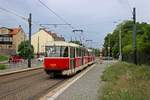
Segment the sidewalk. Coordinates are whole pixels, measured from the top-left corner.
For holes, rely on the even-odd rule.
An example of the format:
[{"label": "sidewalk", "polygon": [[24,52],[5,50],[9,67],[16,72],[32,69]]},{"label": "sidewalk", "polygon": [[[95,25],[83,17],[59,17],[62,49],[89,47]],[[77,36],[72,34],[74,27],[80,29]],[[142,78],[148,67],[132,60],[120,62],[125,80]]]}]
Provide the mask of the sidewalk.
[{"label": "sidewalk", "polygon": [[98,92],[100,89],[102,85],[102,83],[100,77],[102,74],[102,73],[108,65],[108,62],[104,62],[103,64],[99,64],[99,63],[93,68],[88,72],[81,78],[78,80],[66,90],[60,95],[58,97],[56,100],[99,100],[99,98],[100,92]]},{"label": "sidewalk", "polygon": [[[21,63],[20,62],[18,63],[6,63],[7,69],[1,70],[0,69],[0,73],[3,73],[15,71],[23,69],[27,69],[28,68],[28,64],[26,60],[25,62]],[[32,61],[31,67],[33,68],[42,66],[43,65],[42,62],[38,62]]]}]

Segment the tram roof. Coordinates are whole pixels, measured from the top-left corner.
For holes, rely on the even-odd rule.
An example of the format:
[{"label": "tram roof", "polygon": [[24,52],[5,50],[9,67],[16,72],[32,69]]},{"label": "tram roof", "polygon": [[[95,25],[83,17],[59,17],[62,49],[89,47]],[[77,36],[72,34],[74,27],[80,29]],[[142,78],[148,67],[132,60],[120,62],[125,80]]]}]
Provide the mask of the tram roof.
[{"label": "tram roof", "polygon": [[46,46],[67,46],[76,47],[80,47],[78,44],[65,42],[66,41],[53,41],[46,43],[45,47]]}]

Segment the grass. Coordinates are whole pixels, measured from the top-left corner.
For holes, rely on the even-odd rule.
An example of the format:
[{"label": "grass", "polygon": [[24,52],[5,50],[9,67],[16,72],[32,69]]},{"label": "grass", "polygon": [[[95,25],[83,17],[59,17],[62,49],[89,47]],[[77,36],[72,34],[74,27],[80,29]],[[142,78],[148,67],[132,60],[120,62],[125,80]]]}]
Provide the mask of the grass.
[{"label": "grass", "polygon": [[2,64],[0,64],[0,70],[2,70],[6,69],[6,65]]},{"label": "grass", "polygon": [[124,63],[119,62],[111,66],[105,70],[102,76],[102,80],[105,81],[105,84],[103,88],[102,95],[99,97],[103,100],[150,100],[150,66],[138,66],[131,64],[123,62]]},{"label": "grass", "polygon": [[0,55],[0,61],[4,61],[8,60],[8,56],[2,55]]}]

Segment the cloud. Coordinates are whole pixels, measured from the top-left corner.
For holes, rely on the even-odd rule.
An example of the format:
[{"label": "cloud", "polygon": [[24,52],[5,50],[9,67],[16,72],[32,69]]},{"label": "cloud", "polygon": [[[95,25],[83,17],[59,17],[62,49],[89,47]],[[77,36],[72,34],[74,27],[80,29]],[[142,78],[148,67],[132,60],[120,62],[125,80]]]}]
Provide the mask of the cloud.
[{"label": "cloud", "polygon": [[[108,32],[112,32],[115,26],[115,24],[113,24],[113,22],[120,19],[124,20],[127,19],[131,19],[132,15],[126,0],[40,0],[42,1],[67,21],[67,22],[72,24],[75,28],[79,29],[83,29],[86,31],[85,36],[87,39],[91,39],[96,42],[99,42],[99,44],[102,44],[104,38]],[[33,33],[37,31],[39,27],[38,23],[64,23],[52,13],[50,12],[39,3],[38,0],[1,0],[0,8],[1,7],[2,7],[13,10],[22,15],[28,18],[28,14],[31,12],[33,16],[33,21],[38,25],[33,25],[33,29],[32,31]],[[148,13],[150,10],[150,6],[149,8],[150,1],[146,0],[129,0],[131,7],[136,7],[137,9],[137,20],[139,21],[143,21],[150,22],[150,13]],[[13,15],[7,13],[0,10],[0,14],[1,26],[5,26],[12,27],[20,25],[22,25],[26,33],[28,33],[28,23],[17,17]],[[66,37],[67,38],[71,38],[69,37],[74,36],[71,29],[69,27],[63,26],[55,28],[51,26],[50,25],[50,30],[53,30]]]}]

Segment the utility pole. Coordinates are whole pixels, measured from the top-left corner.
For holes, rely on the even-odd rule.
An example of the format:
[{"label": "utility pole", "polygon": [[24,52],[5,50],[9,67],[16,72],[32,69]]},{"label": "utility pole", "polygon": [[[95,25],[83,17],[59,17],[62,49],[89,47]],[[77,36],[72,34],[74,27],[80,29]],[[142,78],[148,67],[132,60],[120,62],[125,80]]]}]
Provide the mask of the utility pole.
[{"label": "utility pole", "polygon": [[38,42],[37,53],[37,58],[39,58],[39,54],[40,56],[39,51],[39,35],[38,38]]},{"label": "utility pole", "polygon": [[[120,24],[119,37],[119,60],[122,61],[122,23]],[[113,22],[116,23],[119,21],[122,21],[120,20]]]},{"label": "utility pole", "polygon": [[[31,53],[31,31],[32,21],[31,23],[32,19],[32,16],[30,12],[28,21],[29,25],[29,50]],[[28,59],[28,66],[30,69],[31,65],[31,54],[29,54]]]},{"label": "utility pole", "polygon": [[137,54],[135,53],[137,53],[136,40],[136,8],[133,8],[133,43],[134,57],[134,63],[137,64]]},{"label": "utility pole", "polygon": [[110,36],[109,34],[108,43],[108,60],[110,56]]}]

